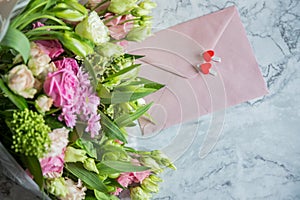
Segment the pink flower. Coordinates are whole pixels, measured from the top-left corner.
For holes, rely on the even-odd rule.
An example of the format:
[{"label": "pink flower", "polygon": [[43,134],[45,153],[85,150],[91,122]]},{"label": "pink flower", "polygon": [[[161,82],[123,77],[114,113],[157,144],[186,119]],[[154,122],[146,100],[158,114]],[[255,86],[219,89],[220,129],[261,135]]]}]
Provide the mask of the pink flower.
[{"label": "pink flower", "polygon": [[111,193],[116,196],[120,194],[123,190],[122,188],[117,188],[115,192]]},{"label": "pink flower", "polygon": [[54,106],[59,107],[65,107],[63,106],[72,104],[74,97],[76,89],[78,86],[78,80],[73,70],[71,69],[66,68],[62,68],[57,71],[48,74],[44,83],[44,90],[46,94],[52,98],[54,102]]},{"label": "pink flower", "polygon": [[96,134],[97,136],[99,133],[100,128],[101,130],[101,126],[99,122],[100,120],[100,115],[93,114],[93,116],[92,114],[88,120],[88,125],[85,130],[86,132],[90,132],[91,133],[91,137],[94,138]]},{"label": "pink flower", "polygon": [[33,23],[33,29],[44,26],[44,24],[38,21],[39,22]]},{"label": "pink flower", "polygon": [[133,172],[134,180],[132,180],[136,183],[141,183],[145,178],[149,177],[149,176],[151,172],[148,170],[147,171],[137,172]]},{"label": "pink flower", "polygon": [[129,187],[127,186],[133,183],[133,181],[134,177],[132,173],[130,172],[124,172],[126,173],[121,173],[121,174],[117,179],[118,183],[124,187]]},{"label": "pink flower", "polygon": [[[44,53],[48,55],[51,59],[55,58],[62,54],[64,52],[64,48],[63,50],[62,46],[58,40],[37,40],[35,42]],[[44,24],[40,22],[37,22],[33,24],[33,29],[40,27],[45,26]]]},{"label": "pink flower", "polygon": [[117,179],[118,183],[124,187],[129,187],[127,186],[133,183],[141,183],[145,178],[149,177],[149,176],[151,172],[148,169],[147,171],[137,172],[129,172],[121,173],[121,174]]},{"label": "pink flower", "polygon": [[40,160],[40,162],[42,170],[43,175],[46,176],[49,174],[58,173],[56,174],[61,174],[63,170],[64,166],[64,150],[60,155],[53,157],[47,157]]},{"label": "pink flower", "polygon": [[54,62],[54,63],[58,69],[62,69],[66,68],[66,69],[74,71],[75,74],[77,75],[79,68],[78,64],[76,60],[72,58],[63,58],[62,60],[58,60]]},{"label": "pink flower", "polygon": [[[127,33],[133,28],[133,21],[126,22],[128,21],[126,20],[130,20],[134,18],[132,15],[123,15],[112,20],[105,24],[108,26],[110,33],[111,37],[112,37],[117,40],[120,40],[126,37]],[[115,15],[111,14],[113,13],[108,13],[106,14],[105,15],[105,20],[108,20]]]},{"label": "pink flower", "polygon": [[58,40],[38,40],[35,42],[40,48],[40,49],[52,59],[57,57],[63,53],[64,52],[64,48],[63,50],[62,46]]}]

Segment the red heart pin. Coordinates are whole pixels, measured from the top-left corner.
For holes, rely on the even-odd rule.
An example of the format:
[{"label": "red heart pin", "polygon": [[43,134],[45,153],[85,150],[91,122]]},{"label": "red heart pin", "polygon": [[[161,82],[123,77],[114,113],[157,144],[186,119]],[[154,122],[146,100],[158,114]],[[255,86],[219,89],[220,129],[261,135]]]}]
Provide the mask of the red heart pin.
[{"label": "red heart pin", "polygon": [[200,65],[200,70],[201,70],[203,74],[208,74],[211,67],[212,66],[211,63],[204,63]]},{"label": "red heart pin", "polygon": [[214,51],[212,50],[208,50],[206,51],[202,54],[202,55],[204,59],[206,62],[210,62],[211,61],[213,56],[214,56]]}]

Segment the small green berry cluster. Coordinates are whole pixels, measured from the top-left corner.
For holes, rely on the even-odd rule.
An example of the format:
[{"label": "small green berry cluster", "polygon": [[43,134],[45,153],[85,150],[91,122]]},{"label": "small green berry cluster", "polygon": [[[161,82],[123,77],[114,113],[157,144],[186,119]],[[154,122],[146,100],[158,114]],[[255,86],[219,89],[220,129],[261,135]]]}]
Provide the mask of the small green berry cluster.
[{"label": "small green berry cluster", "polygon": [[51,130],[49,126],[45,124],[43,116],[38,113],[31,110],[26,109],[22,111],[14,111],[13,115],[13,119],[10,124],[11,128],[13,132],[13,142],[12,147],[17,153],[21,153],[27,156],[36,156],[39,158],[43,157],[49,147],[51,142],[48,134]]}]

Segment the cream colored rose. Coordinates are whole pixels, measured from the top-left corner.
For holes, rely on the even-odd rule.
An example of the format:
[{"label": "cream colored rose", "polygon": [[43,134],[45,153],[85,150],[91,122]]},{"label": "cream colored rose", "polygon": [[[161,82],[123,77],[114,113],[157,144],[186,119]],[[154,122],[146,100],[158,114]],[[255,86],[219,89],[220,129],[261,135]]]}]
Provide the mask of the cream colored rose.
[{"label": "cream colored rose", "polygon": [[40,49],[36,44],[32,42],[31,45],[31,49],[30,53],[31,57],[28,62],[28,67],[32,72],[34,76],[38,76],[43,72],[49,67],[49,63],[51,60],[51,58]]},{"label": "cream colored rose", "polygon": [[33,98],[35,94],[37,91],[34,87],[35,80],[32,73],[27,67],[26,65],[22,64],[17,66],[16,66],[11,70],[9,72],[7,76],[8,87],[15,93],[24,97],[25,98]]},{"label": "cream colored rose", "polygon": [[49,111],[53,103],[53,100],[45,95],[42,95],[38,97],[35,102],[35,106],[40,113],[45,113],[43,112]]}]

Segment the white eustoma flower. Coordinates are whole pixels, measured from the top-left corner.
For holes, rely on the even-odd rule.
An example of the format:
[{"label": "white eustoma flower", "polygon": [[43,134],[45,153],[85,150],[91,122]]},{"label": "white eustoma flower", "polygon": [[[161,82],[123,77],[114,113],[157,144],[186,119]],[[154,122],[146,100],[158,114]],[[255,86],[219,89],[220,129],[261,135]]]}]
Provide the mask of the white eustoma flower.
[{"label": "white eustoma flower", "polygon": [[78,24],[75,29],[75,32],[79,35],[92,41],[97,45],[107,42],[110,38],[109,37],[109,30],[100,19],[98,15],[95,11],[94,11],[90,13],[88,17]]},{"label": "white eustoma flower", "polygon": [[68,138],[69,130],[68,130],[64,127],[62,128],[54,129],[53,131],[49,133],[49,137],[51,141],[51,146],[46,156],[44,157],[54,157],[59,155],[62,154],[63,149],[66,147],[69,141]]},{"label": "white eustoma flower", "polygon": [[87,189],[87,188],[83,186],[82,182],[79,178],[78,181],[78,183],[75,183],[73,180],[66,178],[65,183],[66,181],[67,195],[65,197],[59,198],[62,200],[81,200],[85,198],[85,192]]}]

